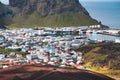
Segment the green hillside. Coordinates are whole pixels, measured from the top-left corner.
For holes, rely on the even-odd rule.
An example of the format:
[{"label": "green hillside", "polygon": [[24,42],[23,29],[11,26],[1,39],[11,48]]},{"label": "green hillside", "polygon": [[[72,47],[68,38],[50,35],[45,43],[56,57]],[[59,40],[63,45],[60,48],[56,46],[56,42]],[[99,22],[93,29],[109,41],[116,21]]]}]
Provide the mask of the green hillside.
[{"label": "green hillside", "polygon": [[58,27],[73,26],[83,26],[93,24],[97,24],[97,22],[98,21],[94,20],[86,15],[82,14],[74,13],[73,12],[69,13],[65,12],[67,13],[58,14],[54,15],[50,16],[52,15],[49,16],[40,18],[36,13],[35,15],[35,13],[28,16],[23,16],[17,15],[19,16],[14,17],[13,22],[16,24],[12,24],[15,26],[20,27],[26,27],[24,26],[28,27],[27,26],[31,27],[36,26],[45,26]]}]

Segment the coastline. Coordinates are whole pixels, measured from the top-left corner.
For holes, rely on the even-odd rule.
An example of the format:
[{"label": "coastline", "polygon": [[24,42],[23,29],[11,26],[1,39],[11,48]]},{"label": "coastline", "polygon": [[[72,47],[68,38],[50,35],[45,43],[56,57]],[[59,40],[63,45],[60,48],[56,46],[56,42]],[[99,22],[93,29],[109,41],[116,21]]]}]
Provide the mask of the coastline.
[{"label": "coastline", "polygon": [[119,24],[120,18],[120,14],[119,16],[120,12],[119,10],[120,10],[119,4],[120,6],[120,1],[80,1],[81,3],[87,10],[93,18],[98,19],[96,20],[103,22],[101,23],[109,26],[112,28],[119,29],[120,29],[120,22]]}]

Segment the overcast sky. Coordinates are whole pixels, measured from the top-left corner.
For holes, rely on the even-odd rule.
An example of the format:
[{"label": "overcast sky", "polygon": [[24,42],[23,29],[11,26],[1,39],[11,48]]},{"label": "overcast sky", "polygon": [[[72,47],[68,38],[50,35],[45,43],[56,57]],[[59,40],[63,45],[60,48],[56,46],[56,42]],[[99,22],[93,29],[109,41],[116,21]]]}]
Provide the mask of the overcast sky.
[{"label": "overcast sky", "polygon": [[[120,0],[78,0],[81,1],[98,1],[96,2],[101,1],[120,1]],[[6,4],[9,4],[9,0],[0,0],[2,2]]]}]

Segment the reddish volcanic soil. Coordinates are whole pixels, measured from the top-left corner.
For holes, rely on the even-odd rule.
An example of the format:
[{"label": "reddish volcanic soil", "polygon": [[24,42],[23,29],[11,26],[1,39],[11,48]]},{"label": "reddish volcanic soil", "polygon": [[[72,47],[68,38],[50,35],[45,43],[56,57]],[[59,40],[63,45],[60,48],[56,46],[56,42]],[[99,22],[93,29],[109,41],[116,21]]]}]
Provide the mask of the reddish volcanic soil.
[{"label": "reddish volcanic soil", "polygon": [[0,80],[115,80],[101,74],[96,73],[86,70],[71,69],[69,68],[61,68],[50,66],[43,66],[39,64],[34,64],[36,65],[26,65],[14,66],[4,69],[0,70]]}]

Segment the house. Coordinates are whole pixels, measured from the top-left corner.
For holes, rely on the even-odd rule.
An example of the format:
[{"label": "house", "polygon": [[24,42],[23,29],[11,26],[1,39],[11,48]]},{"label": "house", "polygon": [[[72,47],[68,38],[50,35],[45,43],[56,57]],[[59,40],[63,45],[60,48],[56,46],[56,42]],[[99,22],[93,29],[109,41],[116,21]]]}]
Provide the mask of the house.
[{"label": "house", "polygon": [[115,43],[120,43],[120,39],[115,39]]},{"label": "house", "polygon": [[0,59],[1,61],[4,57],[5,59],[5,54],[1,52],[0,53]]}]

